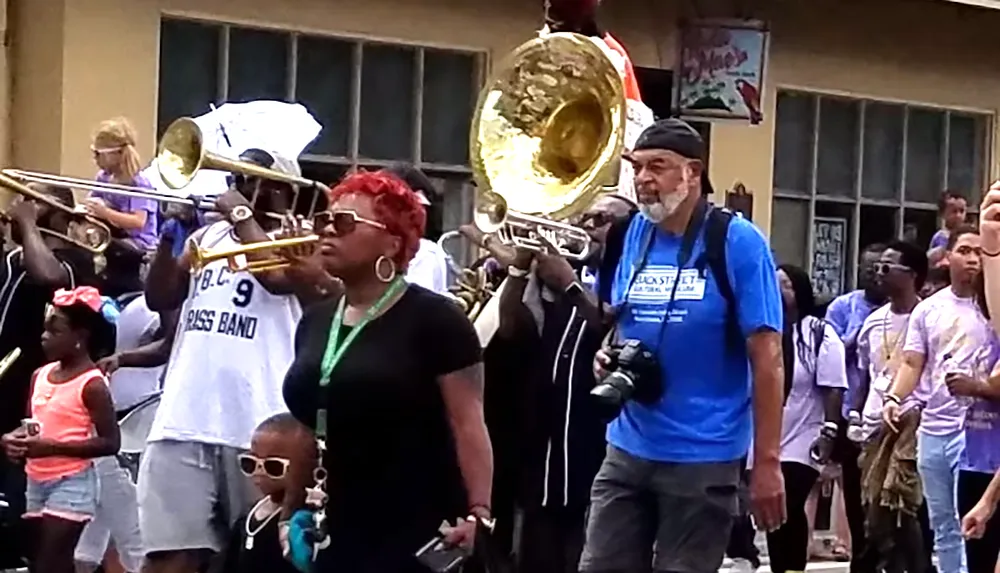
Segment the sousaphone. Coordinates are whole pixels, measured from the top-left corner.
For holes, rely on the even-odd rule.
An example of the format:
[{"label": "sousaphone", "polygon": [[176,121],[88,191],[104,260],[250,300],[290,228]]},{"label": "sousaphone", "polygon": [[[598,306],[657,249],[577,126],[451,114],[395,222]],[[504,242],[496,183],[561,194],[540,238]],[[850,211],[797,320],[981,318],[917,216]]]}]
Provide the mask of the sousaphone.
[{"label": "sousaphone", "polygon": [[[520,46],[496,66],[481,94],[472,122],[470,138],[470,161],[477,189],[473,222],[483,233],[492,233],[503,244],[539,251],[555,248],[559,255],[578,261],[586,258],[592,241],[584,230],[561,221],[583,213],[605,186],[616,186],[624,143],[627,107],[622,75],[597,40],[575,33],[544,33]],[[500,286],[474,322],[484,348],[497,327]]]},{"label": "sousaphone", "polygon": [[525,248],[544,250],[540,236],[556,247],[561,255],[576,260],[585,258],[591,242],[584,230],[558,222],[583,212],[606,185],[617,183],[620,158],[623,150],[627,108],[623,80],[615,65],[595,39],[572,33],[546,33],[519,46],[496,67],[481,95],[473,118],[470,137],[471,165],[477,188],[474,222],[482,232],[495,233],[502,242]]}]

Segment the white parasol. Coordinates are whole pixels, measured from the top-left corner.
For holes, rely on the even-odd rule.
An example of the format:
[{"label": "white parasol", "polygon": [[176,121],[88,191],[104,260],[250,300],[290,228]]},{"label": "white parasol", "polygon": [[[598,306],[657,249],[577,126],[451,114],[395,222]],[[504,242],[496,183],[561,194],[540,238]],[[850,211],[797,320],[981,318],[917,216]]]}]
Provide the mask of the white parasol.
[{"label": "white parasol", "polygon": [[[252,148],[259,148],[292,159],[296,159],[319,134],[322,127],[303,105],[276,101],[262,100],[245,103],[227,103],[217,108],[213,104],[211,112],[192,119],[202,130],[204,149],[230,159],[237,159],[242,152]],[[227,173],[213,170],[205,170],[197,174],[189,185],[179,190],[170,189],[159,176],[156,159],[142,173],[159,192],[180,197],[198,196],[203,197],[217,196],[225,192],[228,186],[226,181]]]}]

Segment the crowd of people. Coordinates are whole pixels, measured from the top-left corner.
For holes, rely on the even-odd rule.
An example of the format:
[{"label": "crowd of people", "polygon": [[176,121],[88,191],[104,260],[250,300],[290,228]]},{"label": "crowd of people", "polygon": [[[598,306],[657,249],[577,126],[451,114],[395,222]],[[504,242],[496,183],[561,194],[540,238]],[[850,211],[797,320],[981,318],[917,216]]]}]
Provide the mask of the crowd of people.
[{"label": "crowd of people", "polygon": [[[997,336],[990,324],[982,267],[990,256],[976,227],[944,218],[945,245],[929,250],[901,241],[864,248],[859,289],[835,299],[821,318],[808,274],[796,265],[775,265],[765,237],[749,220],[706,202],[712,187],[704,170],[705,145],[698,133],[681,120],[665,119],[645,130],[629,153],[638,199],[604,194],[575,221],[593,240],[584,262],[506,244],[467,225],[460,232],[488,253],[480,262],[500,288],[498,332],[484,348],[473,325],[442,286],[443,255],[434,249],[411,268],[427,245],[425,205],[436,195],[428,178],[412,166],[350,174],[334,186],[313,222],[319,245],[306,253],[285,253],[288,265],[256,272],[232,269],[226,259],[196,265],[193,249],[212,250],[271,240],[297,190],[276,180],[234,174],[213,219],[161,211],[153,200],[94,195],[82,203],[118,230],[101,269],[82,247],[43,230],[74,236],[72,216],[27,199],[13,204],[5,234],[4,305],[0,353],[20,348],[22,355],[3,376],[6,567],[26,559],[34,571],[195,572],[217,563],[228,571],[426,571],[474,556],[467,566],[533,572],[716,571],[726,555],[757,568],[756,530],[765,532],[772,572],[805,571],[810,541],[808,498],[824,466],[839,464],[851,536],[851,571],[930,571],[955,572],[993,572],[1000,549],[1000,529],[992,516],[1000,491],[993,424],[1000,409]],[[100,178],[140,187],[132,130],[123,119],[102,123],[93,144]],[[138,463],[119,454],[129,417],[150,406],[153,417]],[[300,175],[297,161],[252,148],[240,160],[284,174]],[[68,189],[37,188],[59,201],[74,201]],[[933,265],[948,279],[926,286]]]},{"label": "crowd of people", "polygon": [[[590,237],[584,260],[568,260],[543,236],[541,250],[518,247],[467,224],[459,230],[484,255],[476,261],[494,287],[496,333],[485,337],[449,293],[448,256],[427,235],[427,206],[439,195],[428,177],[411,165],[351,173],[333,184],[310,219],[314,247],[247,251],[248,262],[282,261],[264,268],[235,267],[227,257],[203,259],[202,252],[226,251],[288,235],[288,216],[302,190],[284,182],[302,174],[298,161],[259,147],[244,150],[239,159],[282,177],[232,173],[211,214],[182,206],[163,209],[154,198],[97,191],[81,201],[82,210],[114,228],[114,241],[98,258],[86,249],[76,217],[27,198],[6,209],[0,295],[0,355],[21,351],[0,379],[0,569],[28,566],[34,572],[254,573],[486,571],[493,573],[710,573],[731,556],[739,571],[763,565],[754,538],[763,532],[773,573],[806,571],[813,519],[810,497],[823,471],[838,466],[849,530],[852,573],[995,572],[1000,545],[1000,453],[995,426],[1000,406],[1000,183],[987,192],[979,226],[967,225],[963,195],[946,192],[939,207],[943,226],[929,247],[901,241],[863,247],[857,290],[839,296],[822,313],[806,270],[775,262],[766,238],[750,220],[712,204],[705,141],[689,124],[662,118],[644,129],[624,156],[635,188],[600,196],[571,222]],[[92,143],[98,181],[150,190],[129,122],[117,118],[99,125]],[[551,2],[546,26],[604,37],[593,16],[595,2]],[[34,189],[70,207],[77,204],[71,189],[40,185]]]}]

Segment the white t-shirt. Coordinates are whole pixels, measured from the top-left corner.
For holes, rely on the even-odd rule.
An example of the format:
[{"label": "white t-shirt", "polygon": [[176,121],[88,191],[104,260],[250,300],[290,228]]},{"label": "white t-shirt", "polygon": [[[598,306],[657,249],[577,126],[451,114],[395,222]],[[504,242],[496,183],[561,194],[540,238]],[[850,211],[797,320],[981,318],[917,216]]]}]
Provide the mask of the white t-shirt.
[{"label": "white t-shirt", "polygon": [[[146,303],[144,295],[140,295],[127,304],[122,310],[117,322],[116,345],[117,352],[137,349],[154,341],[161,323],[159,314],[150,310]],[[116,411],[121,411],[132,407],[159,391],[160,381],[164,370],[163,366],[147,368],[139,368],[123,367],[113,373],[110,378],[110,388]]]},{"label": "white t-shirt", "polygon": [[857,357],[859,370],[867,372],[870,380],[869,392],[865,400],[862,412],[863,435],[866,440],[875,433],[881,425],[885,394],[888,390],[903,360],[903,347],[911,314],[896,314],[891,311],[889,303],[872,312],[865,320],[857,336]]},{"label": "white t-shirt", "polygon": [[[274,414],[286,411],[282,393],[284,376],[294,357],[294,333],[303,310],[295,296],[270,294],[251,273],[230,271],[224,259],[209,264],[191,278],[188,296],[183,305],[160,404],[148,441],[176,440],[248,448],[252,433],[258,424]],[[198,243],[204,248],[226,248],[238,245],[229,222],[222,221],[209,226]]]},{"label": "white t-shirt", "polygon": [[418,250],[414,257],[411,261],[405,277],[409,283],[418,285],[439,294],[446,294],[448,287],[448,269],[447,256],[442,248],[436,243],[427,239],[420,239]]},{"label": "white t-shirt", "polygon": [[783,409],[781,447],[781,462],[795,462],[819,469],[819,465],[812,458],[810,452],[812,446],[820,436],[824,422],[824,389],[847,389],[844,346],[833,327],[823,323],[822,338],[816,336],[821,320],[808,315],[793,327],[794,369],[791,388]]}]

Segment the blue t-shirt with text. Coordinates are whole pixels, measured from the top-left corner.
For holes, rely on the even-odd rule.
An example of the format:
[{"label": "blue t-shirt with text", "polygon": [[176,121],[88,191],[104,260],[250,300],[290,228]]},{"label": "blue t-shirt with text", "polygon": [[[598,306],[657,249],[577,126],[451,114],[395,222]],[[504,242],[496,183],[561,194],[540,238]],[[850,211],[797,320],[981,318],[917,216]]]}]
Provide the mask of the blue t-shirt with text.
[{"label": "blue t-shirt with text", "polygon": [[[612,305],[625,306],[618,320],[618,340],[637,339],[656,352],[662,371],[663,395],[656,405],[646,405],[630,400],[607,430],[608,443],[639,458],[663,462],[719,462],[740,459],[747,454],[751,437],[751,373],[745,345],[726,345],[727,305],[706,263],[702,272],[693,267],[705,250],[704,224],[682,271],[668,322],[662,329],[662,340],[658,340],[675,279],[682,237],[663,232],[642,215],[634,217],[626,234],[622,256],[612,280]],[[736,297],[738,325],[744,338],[763,328],[780,332],[782,324],[782,307],[775,266],[766,238],[752,223],[740,217],[732,217],[726,239],[726,258],[730,284]],[[645,238],[651,226],[654,230],[646,264],[639,270]],[[626,301],[625,293],[634,272],[638,272]]]}]

